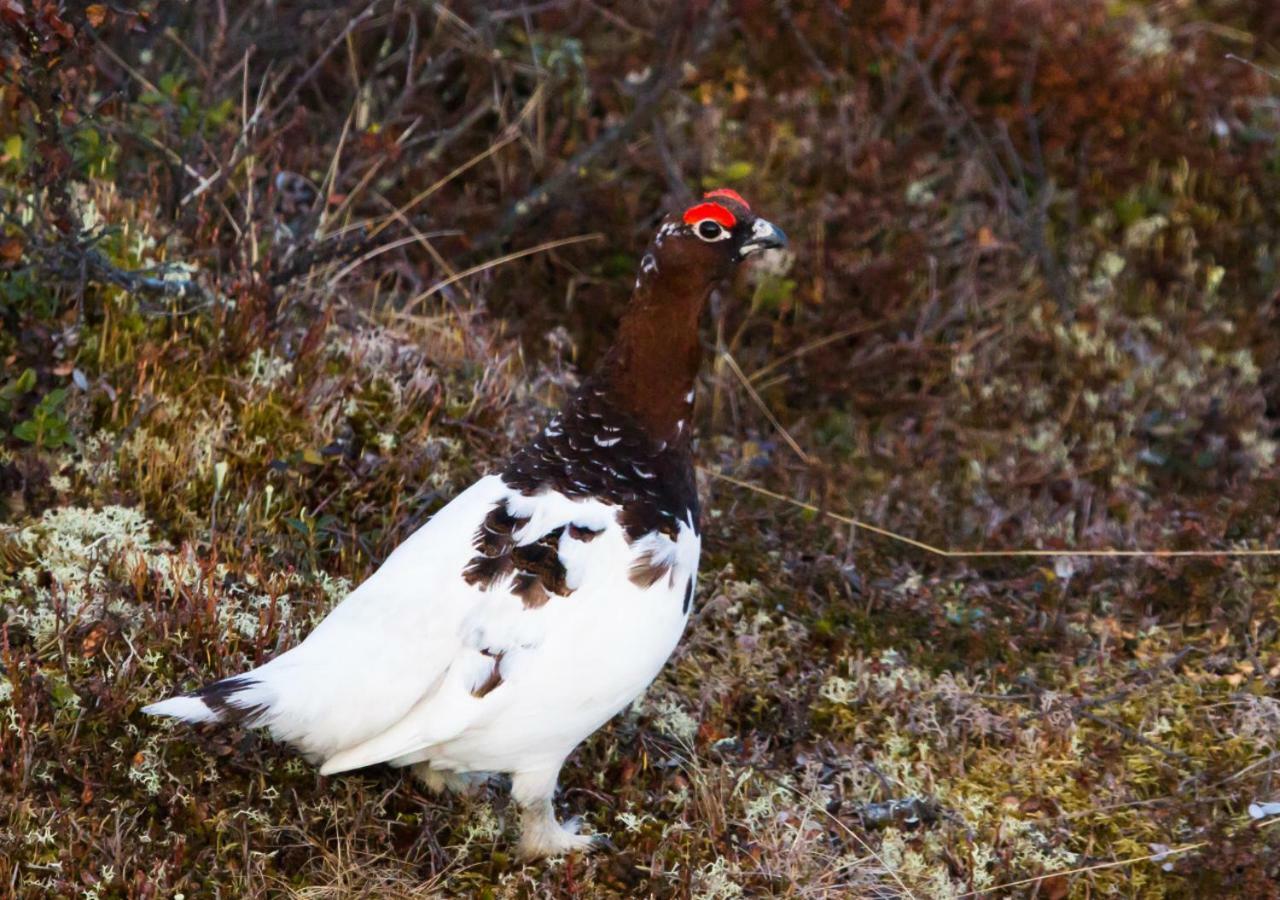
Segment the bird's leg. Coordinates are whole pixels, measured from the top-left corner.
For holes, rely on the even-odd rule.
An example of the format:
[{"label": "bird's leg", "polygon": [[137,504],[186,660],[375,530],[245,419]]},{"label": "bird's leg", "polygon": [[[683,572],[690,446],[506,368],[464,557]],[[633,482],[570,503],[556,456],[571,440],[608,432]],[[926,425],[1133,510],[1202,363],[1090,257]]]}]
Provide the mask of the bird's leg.
[{"label": "bird's leg", "polygon": [[575,818],[562,827],[556,820],[552,803],[560,768],[559,763],[552,768],[514,773],[512,777],[512,796],[521,809],[521,833],[518,849],[520,856],[525,859],[555,856],[571,852],[604,849],[611,846],[606,835],[582,835],[577,833],[579,822]]},{"label": "bird's leg", "polygon": [[447,770],[432,768],[429,762],[415,763],[411,768],[412,775],[426,788],[434,794],[442,794],[447,791],[460,795],[466,795],[471,793],[475,783],[464,774]]}]

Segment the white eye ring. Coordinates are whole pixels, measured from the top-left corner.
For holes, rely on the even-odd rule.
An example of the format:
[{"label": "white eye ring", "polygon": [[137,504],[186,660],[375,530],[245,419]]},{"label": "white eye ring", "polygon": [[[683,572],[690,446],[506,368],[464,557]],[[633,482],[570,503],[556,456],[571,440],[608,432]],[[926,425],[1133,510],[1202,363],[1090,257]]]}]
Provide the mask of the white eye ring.
[{"label": "white eye ring", "polygon": [[708,242],[713,242],[726,239],[731,236],[731,232],[713,219],[703,219],[693,225],[693,232],[702,240]]}]

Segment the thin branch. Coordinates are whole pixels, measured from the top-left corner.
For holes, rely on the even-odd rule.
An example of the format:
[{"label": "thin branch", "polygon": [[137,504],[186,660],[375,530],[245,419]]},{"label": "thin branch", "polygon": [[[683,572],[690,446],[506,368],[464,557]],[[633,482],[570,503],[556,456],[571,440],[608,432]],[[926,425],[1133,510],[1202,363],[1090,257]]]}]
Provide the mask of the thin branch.
[{"label": "thin branch", "polygon": [[727,364],[731,371],[756,405],[766,417],[788,445],[805,464],[812,466],[815,462],[814,458],[807,454],[773,414],[743,372],[730,352],[722,347],[720,354]]},{"label": "thin branch", "polygon": [[400,318],[415,318],[412,314],[412,310],[423,301],[457,281],[512,261],[542,252],[579,243],[604,239],[601,233],[592,233],[544,242],[533,247],[513,252],[466,269],[437,283],[414,297],[406,304],[404,309],[395,314]]},{"label": "thin branch", "polygon": [[968,892],[958,895],[959,898],[984,896],[1015,887],[1039,883],[1050,878],[1063,877],[1111,868],[1131,865],[1150,860],[1161,860],[1207,846],[1210,841],[1201,841],[1196,843],[1156,852],[1143,856],[1120,860],[1115,860],[1054,872],[1046,873],[1042,875],[1004,883],[990,887]]},{"label": "thin branch", "polygon": [[371,259],[409,244],[422,242],[425,238],[434,237],[454,236],[462,233],[456,230],[444,230],[429,232],[425,235],[415,230],[412,234],[384,243],[365,252],[349,263],[331,277],[328,281],[328,286],[332,287],[353,271]]},{"label": "thin branch", "polygon": [[1280,548],[1247,548],[1212,550],[1136,550],[1114,549],[1050,550],[1042,549],[1010,550],[953,550],[940,548],[918,540],[814,505],[767,489],[711,469],[700,467],[709,476],[747,490],[829,518],[840,523],[872,533],[944,558],[1046,558],[1069,557],[1140,558],[1217,558],[1240,557],[1280,557]]},{"label": "thin branch", "polygon": [[772,360],[749,375],[748,380],[754,383],[760,381],[764,376],[791,361],[830,344],[858,335],[876,330],[897,320],[890,318],[886,318],[874,322],[839,331],[816,339]]},{"label": "thin branch", "polygon": [[456,167],[444,176],[416,195],[392,213],[385,217],[382,222],[371,231],[371,235],[375,235],[389,224],[393,219],[402,216],[467,170],[488,158],[518,137],[518,132],[512,129],[487,148]]},{"label": "thin branch", "polygon": [[863,837],[823,806],[801,791],[765,770],[753,767],[752,771],[762,776],[776,785],[790,792],[811,808],[820,812],[847,834],[855,839],[861,846],[893,879],[908,898],[915,900],[916,896],[893,868],[891,868]]},{"label": "thin branch", "polygon": [[702,57],[710,47],[719,33],[723,18],[721,6],[717,4],[706,15],[689,42],[689,53],[683,58],[676,54],[661,68],[656,68],[637,94],[634,107],[624,121],[605,131],[592,143],[564,163],[554,175],[527,193],[512,205],[496,227],[478,240],[477,247],[484,251],[504,241],[528,220],[540,214],[589,168],[647,123],[659,105],[683,77],[685,65]]},{"label": "thin branch", "polygon": [[1225,58],[1242,64],[1254,69],[1273,80],[1280,81],[1280,73],[1272,71],[1252,61],[1243,58],[1233,53],[1226,53]]},{"label": "thin branch", "polygon": [[[961,898],[984,896],[1016,887],[1039,883],[1050,878],[1062,877],[1130,865],[1151,860],[1161,860],[1208,846],[1211,842],[1206,840],[1183,846],[1155,852],[1143,856],[1117,860],[1112,860],[1061,871],[1046,873],[1042,875],[1004,883],[990,887],[967,892],[957,896]],[[1250,826],[1256,829],[1266,828],[1280,822],[1280,816]]]},{"label": "thin branch", "polygon": [[345,43],[351,34],[373,16],[375,3],[371,1],[360,14],[349,20],[342,32],[332,40],[311,65],[295,82],[291,88],[283,95],[270,114],[272,118],[287,107],[302,88],[314,78],[334,51]]},{"label": "thin branch", "polygon": [[[1046,238],[1049,221],[1049,209],[1054,199],[1054,185],[1045,168],[1039,139],[1039,124],[1030,107],[1039,50],[1034,44],[1029,69],[1024,75],[1020,90],[1020,109],[1032,148],[1033,159],[1025,164],[1013,143],[1006,126],[1000,124],[995,129],[999,147],[989,136],[973,115],[943,83],[935,84],[927,64],[918,57],[912,44],[907,44],[900,56],[915,73],[925,99],[939,116],[950,135],[968,133],[998,189],[997,198],[1003,208],[1008,210],[1018,228],[1019,243],[1024,251],[1038,262],[1046,282],[1060,308],[1068,308],[1072,299],[1070,289],[1063,275],[1061,262]],[[1035,182],[1034,196],[1027,188],[1028,179]]]}]

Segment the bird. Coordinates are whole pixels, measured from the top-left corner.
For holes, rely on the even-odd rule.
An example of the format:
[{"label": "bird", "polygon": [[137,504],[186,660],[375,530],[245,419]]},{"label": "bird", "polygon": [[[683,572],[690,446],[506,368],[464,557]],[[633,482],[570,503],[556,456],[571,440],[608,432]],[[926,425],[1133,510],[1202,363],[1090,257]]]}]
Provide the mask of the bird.
[{"label": "bird", "polygon": [[581,834],[576,822],[561,825],[552,806],[561,770],[573,749],[634,700],[653,681],[678,644],[692,607],[701,544],[700,513],[691,440],[694,388],[703,355],[698,324],[711,292],[746,258],[788,243],[782,229],[755,214],[738,192],[721,187],[662,219],[642,257],[635,285],[610,348],[532,441],[433,514],[295,646],[254,669],[144,707],[144,713],[198,723],[218,722],[265,728],[274,739],[291,745],[327,776],[381,763],[407,768],[431,790],[460,789],[496,774],[508,774],[520,817],[519,856],[528,860],[611,846],[606,835]]}]

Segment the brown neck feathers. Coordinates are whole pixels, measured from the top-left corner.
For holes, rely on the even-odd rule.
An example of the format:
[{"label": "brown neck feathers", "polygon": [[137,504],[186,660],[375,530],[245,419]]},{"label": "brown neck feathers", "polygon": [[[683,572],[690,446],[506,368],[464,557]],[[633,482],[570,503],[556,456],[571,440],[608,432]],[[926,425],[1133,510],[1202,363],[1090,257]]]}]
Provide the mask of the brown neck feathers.
[{"label": "brown neck feathers", "polygon": [[710,282],[689,272],[650,270],[646,261],[630,305],[621,322],[615,344],[602,365],[601,377],[612,400],[637,419],[655,441],[672,443],[688,440],[693,390],[702,355],[698,334],[699,317],[711,290]]}]

